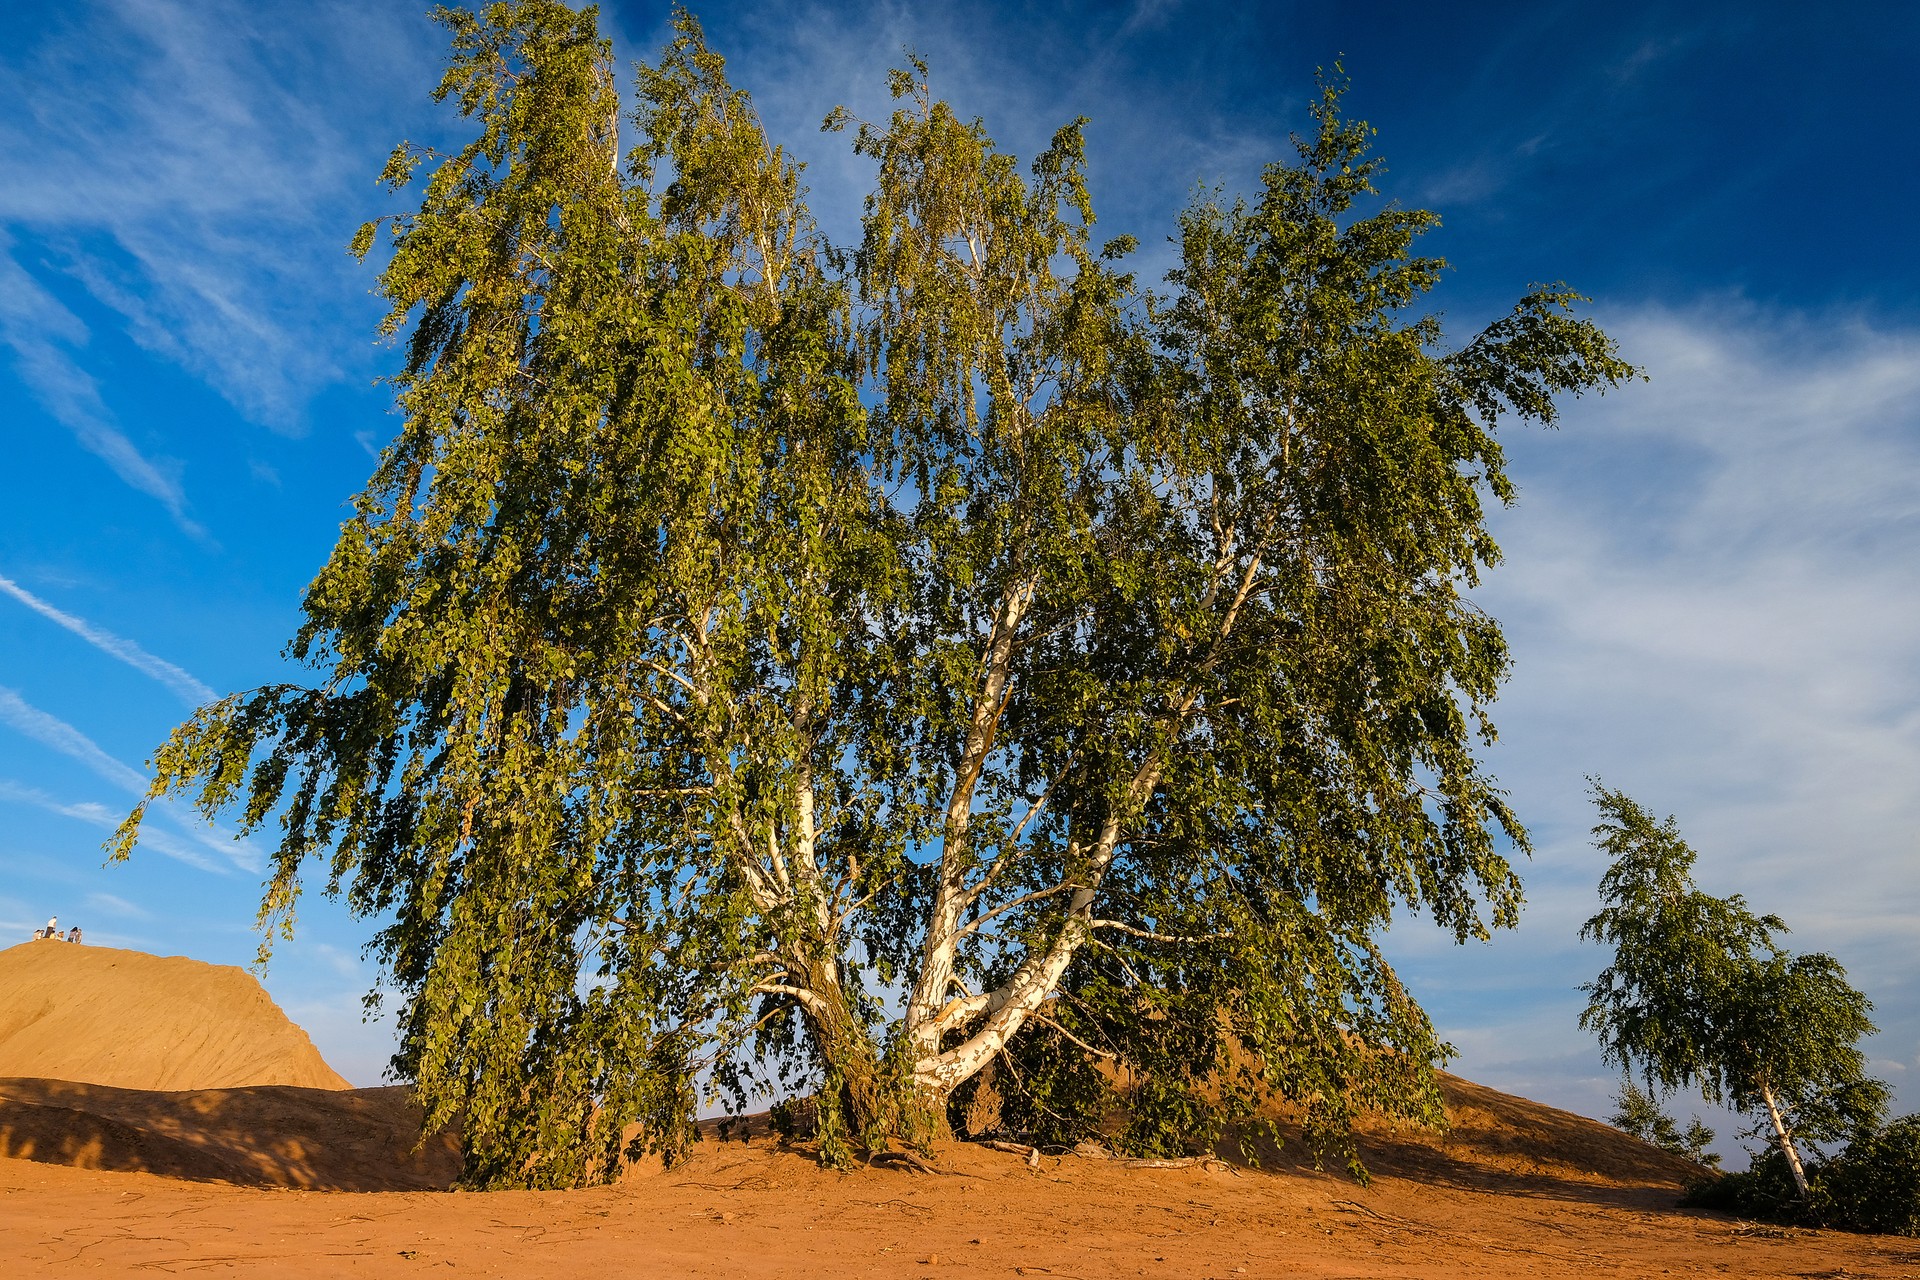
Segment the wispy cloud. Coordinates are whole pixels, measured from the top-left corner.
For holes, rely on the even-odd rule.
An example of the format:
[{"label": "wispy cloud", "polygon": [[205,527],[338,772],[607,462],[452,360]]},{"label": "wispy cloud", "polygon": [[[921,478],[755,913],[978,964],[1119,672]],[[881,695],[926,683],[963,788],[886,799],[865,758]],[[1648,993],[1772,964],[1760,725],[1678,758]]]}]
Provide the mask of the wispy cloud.
[{"label": "wispy cloud", "polygon": [[[0,801],[25,804],[78,821],[100,830],[110,831],[118,825],[122,813],[97,802],[64,802],[38,789],[7,780],[0,780]],[[210,856],[198,839],[185,837],[177,832],[184,828],[191,837],[191,827],[163,808],[159,811],[174,822],[172,828],[161,828],[155,820],[143,825],[140,842],[171,858],[211,874],[226,875],[229,869],[226,863]]]},{"label": "wispy cloud", "polygon": [[[342,251],[352,227],[380,204],[373,181],[385,150],[421,122],[439,39],[419,11],[370,0],[330,0],[273,12],[232,0],[106,0],[17,31],[0,58],[0,93],[19,108],[0,120],[0,225],[41,246],[33,261],[0,262],[0,298],[13,297],[15,353],[35,394],[131,485],[183,509],[178,478],[139,458],[101,404],[100,390],[54,342],[32,340],[34,318],[53,317],[71,347],[85,331],[32,276],[68,279],[122,318],[131,339],[207,383],[246,416],[280,431],[301,431],[309,397],[370,355],[365,329],[339,317],[370,309],[366,276]],[[337,75],[340,65],[357,69],[350,82]]]},{"label": "wispy cloud", "polygon": [[26,804],[103,829],[112,829],[119,817],[107,806],[94,802],[63,802],[43,791],[6,779],[0,779],[0,800]]},{"label": "wispy cloud", "polygon": [[149,911],[117,895],[104,892],[92,892],[84,900],[84,905],[90,910],[117,917],[144,920],[153,918]]},{"label": "wispy cloud", "polygon": [[97,380],[83,368],[70,350],[89,341],[86,326],[27,273],[13,257],[11,241],[0,232],[0,342],[12,351],[15,372],[51,417],[67,428],[83,448],[101,458],[128,486],[158,500],[185,531],[198,536],[202,531],[186,514],[186,498],[176,463],[145,457],[118,426],[102,398]]},{"label": "wispy cloud", "polygon": [[1615,79],[1622,82],[1631,82],[1645,75],[1648,70],[1697,42],[1706,33],[1698,31],[1687,31],[1644,40],[1629,53],[1612,64],[1606,71]]},{"label": "wispy cloud", "polygon": [[[1610,31],[1611,53],[1540,86],[1518,103],[1505,89],[1514,81],[1525,82],[1540,39],[1564,39],[1581,20],[1564,6],[1537,6],[1507,39],[1495,42],[1473,73],[1449,84],[1445,92],[1456,97],[1440,108],[1441,114],[1474,119],[1451,158],[1415,185],[1414,198],[1444,211],[1480,204],[1479,217],[1501,216],[1501,205],[1536,199],[1542,178],[1571,165],[1591,165],[1594,153],[1628,145],[1625,125],[1638,102],[1657,89],[1665,73],[1686,74],[1668,64],[1717,41],[1712,14],[1685,29],[1670,28],[1620,44],[1621,30]],[[1635,159],[1644,168],[1659,158],[1636,150]]]},{"label": "wispy cloud", "polygon": [[[0,685],[0,722],[49,748],[78,761],[103,779],[134,795],[144,795],[148,786],[144,775],[105,752],[93,740],[72,725],[26,702],[16,691]],[[264,863],[258,851],[226,830],[178,813],[168,804],[155,805],[142,829],[141,840],[165,854],[205,870],[223,873],[227,867],[208,858],[209,851],[243,870],[257,872]],[[95,805],[59,807],[50,803],[41,805],[84,821],[95,821]],[[15,794],[0,792],[0,798],[12,798],[39,805],[43,794],[16,785]],[[158,828],[155,820],[172,823],[174,832]]]},{"label": "wispy cloud", "polygon": [[29,592],[5,576],[0,576],[0,594],[5,594],[111,656],[165,685],[192,705],[201,705],[218,697],[213,689],[181,668],[150,653],[136,643],[114,635],[62,610]]},{"label": "wispy cloud", "polygon": [[78,761],[99,776],[125,791],[137,795],[145,793],[147,782],[143,774],[116,759],[99,747],[92,739],[70,724],[29,704],[14,690],[0,685],[0,722],[51,749]]},{"label": "wispy cloud", "polygon": [[203,871],[215,874],[227,874],[228,868],[212,858],[195,843],[181,839],[166,830],[159,829],[152,823],[143,824],[140,837],[140,844],[150,847],[167,856]]},{"label": "wispy cloud", "polygon": [[324,964],[340,977],[359,978],[364,972],[359,959],[351,953],[323,942],[304,943],[303,949]]}]

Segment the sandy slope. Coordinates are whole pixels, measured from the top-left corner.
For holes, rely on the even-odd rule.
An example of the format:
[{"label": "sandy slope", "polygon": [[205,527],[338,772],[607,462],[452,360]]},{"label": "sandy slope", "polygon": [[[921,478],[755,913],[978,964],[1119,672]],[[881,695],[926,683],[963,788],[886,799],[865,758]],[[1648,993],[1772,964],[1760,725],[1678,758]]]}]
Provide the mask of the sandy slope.
[{"label": "sandy slope", "polygon": [[326,1064],[304,1031],[290,1021],[253,977],[241,969],[184,958],[40,940],[0,950],[0,1077],[32,1077],[144,1090],[190,1090],[266,1085],[345,1090],[351,1085]]},{"label": "sandy slope", "polygon": [[[1045,1157],[1034,1169],[1017,1157],[957,1143],[937,1149],[938,1176],[880,1168],[840,1174],[770,1141],[762,1118],[747,1141],[710,1139],[674,1171],[640,1164],[614,1187],[567,1193],[448,1193],[458,1158],[445,1138],[413,1151],[418,1115],[403,1091],[259,1085],[165,1090],[151,1081],[227,1074],[335,1076],[246,974],[185,961],[45,943],[0,952],[0,1075],[25,1061],[92,1073],[129,1072],[141,1086],[0,1078],[0,1154],[0,1188],[0,1273],[10,1276],[176,1273],[303,1277],[419,1275],[833,1277],[922,1275],[937,1267],[983,1276],[1324,1277],[1585,1276],[1920,1277],[1920,1242],[1756,1227],[1670,1207],[1692,1167],[1595,1122],[1449,1077],[1442,1080],[1454,1126],[1444,1134],[1378,1125],[1362,1137],[1372,1186],[1311,1169],[1294,1143],[1262,1153],[1261,1168],[1144,1169],[1086,1156]],[[71,1043],[40,1044],[42,1027],[64,1028]]]},{"label": "sandy slope", "polygon": [[459,1172],[459,1152],[451,1136],[439,1135],[417,1150],[421,1115],[404,1088],[341,1090],[276,1086],[181,1092],[131,1090],[51,1080],[0,1078],[0,1156],[103,1170],[150,1172],[176,1178],[320,1190],[445,1190]]},{"label": "sandy slope", "polygon": [[1671,1211],[1672,1188],[1503,1174],[1456,1163],[1439,1181],[1385,1175],[1363,1189],[1340,1177],[1289,1167],[1267,1171],[1139,1170],[1072,1156],[1045,1159],[1036,1171],[1015,1157],[957,1145],[939,1152],[944,1177],[876,1169],[841,1175],[762,1141],[709,1143],[683,1168],[597,1190],[565,1193],[336,1193],[268,1191],[0,1160],[0,1250],[7,1275],[170,1274],[289,1277],[402,1276],[897,1277],[948,1269],[965,1276],[1120,1277],[1366,1277],[1443,1278],[1730,1276],[1908,1278],[1920,1273],[1920,1242],[1752,1228],[1710,1215]]}]

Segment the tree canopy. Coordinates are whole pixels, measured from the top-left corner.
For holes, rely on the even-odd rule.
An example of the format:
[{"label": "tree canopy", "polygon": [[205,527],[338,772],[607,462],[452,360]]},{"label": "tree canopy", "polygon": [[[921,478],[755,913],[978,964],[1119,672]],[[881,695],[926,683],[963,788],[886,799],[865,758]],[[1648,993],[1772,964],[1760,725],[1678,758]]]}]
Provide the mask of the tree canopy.
[{"label": "tree canopy", "polygon": [[478,133],[457,153],[397,149],[386,180],[422,190],[418,211],[361,229],[354,251],[386,245],[387,334],[406,335],[395,391],[403,422],[309,592],[291,655],[315,674],[205,706],[156,753],[153,789],[279,832],[262,922],[284,931],[310,874],[379,926],[371,944],[399,1001],[398,1076],[414,1083],[433,1126],[461,1116],[468,1185],[568,1185],[609,1175],[628,1122],[669,1157],[685,1148],[703,1095],[743,1107],[756,1092],[815,1089],[826,1156],[923,1141],[993,1062],[1009,1111],[1090,1133],[1114,1088],[1129,1089],[1132,1150],[1206,1146],[1268,1093],[1297,1100],[1321,1148],[1338,1151],[1358,1109],[1437,1118],[1432,1068],[1446,1050],[1373,941],[1397,913],[1420,911],[1462,940],[1515,921],[1521,889],[1497,841],[1527,838],[1476,755],[1509,656],[1498,625],[1465,596],[1497,556],[1483,504],[1513,496],[1494,431],[1502,421],[1555,422],[1556,396],[1611,385],[1632,372],[1564,287],[1542,287],[1457,347],[1421,304],[1445,265],[1413,250],[1436,217],[1377,201],[1370,128],[1341,114],[1339,80],[1324,82],[1295,158],[1269,166],[1250,201],[1198,200],[1178,224],[1179,264],[1156,293],[1125,270],[1131,240],[1096,241],[1081,120],[1066,124],[1026,169],[932,91],[918,60],[892,73],[889,120],[830,119],[874,169],[858,248],[829,245],[811,219],[799,173],[686,13],[625,107],[592,11],[522,0],[442,14],[454,48],[440,87]]},{"label": "tree canopy", "polygon": [[1874,1126],[1884,1111],[1888,1091],[1865,1073],[1866,1061],[1856,1042],[1873,1032],[1870,1001],[1848,984],[1844,968],[1829,954],[1790,954],[1774,940],[1788,928],[1778,916],[1753,914],[1739,894],[1717,899],[1694,887],[1691,871],[1697,856],[1681,837],[1673,817],[1659,823],[1629,796],[1595,782],[1592,791],[1603,820],[1593,829],[1598,846],[1613,859],[1599,886],[1605,907],[1582,926],[1582,936],[1613,947],[1613,960],[1585,990],[1590,998],[1580,1024],[1595,1032],[1610,1063],[1640,1070],[1652,1090],[1696,1086],[1708,1101],[1757,1117],[1753,1131],[1770,1130],[1804,1198],[1808,1190],[1797,1142],[1832,1142]]}]

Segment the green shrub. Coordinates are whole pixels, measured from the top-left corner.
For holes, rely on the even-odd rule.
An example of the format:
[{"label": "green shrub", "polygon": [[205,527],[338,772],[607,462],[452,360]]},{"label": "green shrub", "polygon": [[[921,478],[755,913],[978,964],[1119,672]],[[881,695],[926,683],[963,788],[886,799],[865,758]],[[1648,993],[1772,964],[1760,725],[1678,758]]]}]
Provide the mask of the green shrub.
[{"label": "green shrub", "polygon": [[1821,1167],[1814,1181],[1814,1213],[1828,1225],[1872,1232],[1910,1236],[1920,1235],[1920,1114],[1904,1117],[1854,1139],[1841,1154]]},{"label": "green shrub", "polygon": [[1805,1213],[1785,1158],[1777,1149],[1770,1149],[1754,1159],[1747,1172],[1709,1175],[1689,1185],[1680,1202],[1681,1207],[1704,1208],[1728,1213],[1745,1218],[1790,1223],[1804,1221]]},{"label": "green shrub", "polygon": [[1906,1236],[1920,1236],[1920,1113],[1858,1133],[1837,1156],[1806,1168],[1812,1199],[1800,1202],[1784,1157],[1776,1148],[1755,1159],[1747,1172],[1712,1175],[1691,1184],[1680,1202],[1682,1207],[1705,1208],[1752,1219]]}]

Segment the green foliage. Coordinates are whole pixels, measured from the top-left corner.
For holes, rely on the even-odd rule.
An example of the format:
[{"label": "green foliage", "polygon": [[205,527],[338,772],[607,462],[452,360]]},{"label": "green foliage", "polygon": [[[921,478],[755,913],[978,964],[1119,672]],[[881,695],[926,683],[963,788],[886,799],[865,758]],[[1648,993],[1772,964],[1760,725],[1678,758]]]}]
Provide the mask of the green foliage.
[{"label": "green foliage", "polygon": [[[1001,1128],[1049,1148],[1069,1148],[1082,1141],[1108,1141],[1106,1130],[1114,1102],[1111,1080],[1101,1071],[1101,1062],[1055,1030],[1043,1027],[1018,1038],[993,1065],[992,1083],[1000,1098],[998,1114]],[[965,1088],[956,1091],[956,1102],[965,1105]]]},{"label": "green foliage", "polygon": [[1713,1209],[1748,1218],[1903,1236],[1920,1235],[1920,1114],[1858,1130],[1836,1156],[1806,1168],[1811,1193],[1801,1198],[1783,1152],[1773,1148],[1754,1158],[1747,1172],[1713,1176],[1689,1186],[1682,1206]]},{"label": "green foliage", "polygon": [[1815,1173],[1816,1210],[1827,1224],[1863,1231],[1910,1236],[1920,1235],[1920,1115],[1909,1115],[1856,1135],[1839,1155],[1828,1162]]},{"label": "green foliage", "polygon": [[1778,1148],[1769,1148],[1752,1159],[1749,1169],[1743,1172],[1714,1173],[1689,1184],[1679,1203],[1681,1207],[1705,1208],[1748,1219],[1789,1223],[1809,1222],[1807,1206],[1800,1196],[1785,1156]]},{"label": "green foliage", "polygon": [[1693,1116],[1683,1132],[1674,1119],[1665,1114],[1655,1097],[1629,1079],[1624,1081],[1615,1098],[1616,1113],[1608,1118],[1610,1124],[1649,1144],[1699,1164],[1717,1167],[1721,1157],[1707,1149],[1716,1135],[1697,1116]]},{"label": "green foliage", "polygon": [[[1564,288],[1541,288],[1457,349],[1420,304],[1444,264],[1412,253],[1434,216],[1377,204],[1369,128],[1343,118],[1330,81],[1294,161],[1270,166],[1252,203],[1201,202],[1180,222],[1180,264],[1157,296],[1120,269],[1130,241],[1096,243],[1080,121],[1025,168],[931,91],[918,61],[890,77],[898,110],[853,136],[875,173],[859,249],[845,254],[816,232],[798,174],[686,13],[624,107],[592,11],[517,0],[441,15],[454,52],[436,94],[473,122],[475,139],[450,155],[402,145],[383,180],[419,192],[418,211],[361,228],[351,252],[388,255],[379,281],[405,354],[393,386],[403,422],[310,590],[291,656],[315,674],[204,707],[156,753],[152,797],[176,792],[280,835],[261,920],[284,932],[309,874],[379,925],[372,945],[400,1002],[397,1074],[415,1084],[432,1126],[462,1117],[469,1186],[566,1186],[610,1175],[628,1122],[669,1158],[686,1149],[702,1091],[738,1108],[755,1095],[816,1088],[815,1130],[830,1160],[927,1138],[958,1089],[995,1059],[1036,1121],[1073,1132],[1123,1078],[1133,1085],[1128,1145],[1156,1152],[1205,1142],[1274,1091],[1300,1104],[1315,1144],[1337,1150],[1361,1110],[1437,1119],[1432,1067],[1447,1051],[1371,941],[1398,914],[1423,911],[1461,940],[1515,921],[1521,891],[1495,839],[1526,836],[1475,755],[1509,657],[1499,628],[1463,595],[1497,558],[1482,503],[1512,496],[1493,431],[1504,421],[1555,422],[1557,394],[1606,387],[1632,373]],[[137,809],[114,842],[123,856],[139,834]]]},{"label": "green foliage", "polygon": [[1612,946],[1613,960],[1585,990],[1590,998],[1580,1024],[1596,1033],[1608,1062],[1641,1072],[1651,1091],[1696,1086],[1707,1100],[1756,1117],[1754,1132],[1770,1125],[1789,1162],[1799,1159],[1794,1142],[1831,1143],[1878,1121],[1887,1098],[1885,1085],[1866,1076],[1858,1040],[1874,1031],[1867,999],[1845,982],[1845,971],[1832,956],[1788,954],[1773,939],[1787,928],[1778,917],[1753,915],[1740,895],[1715,899],[1692,884],[1693,851],[1681,838],[1673,817],[1661,824],[1629,797],[1595,782],[1592,789],[1603,820],[1593,830],[1600,848],[1613,859],[1599,886],[1605,907],[1582,926],[1582,936]]}]

